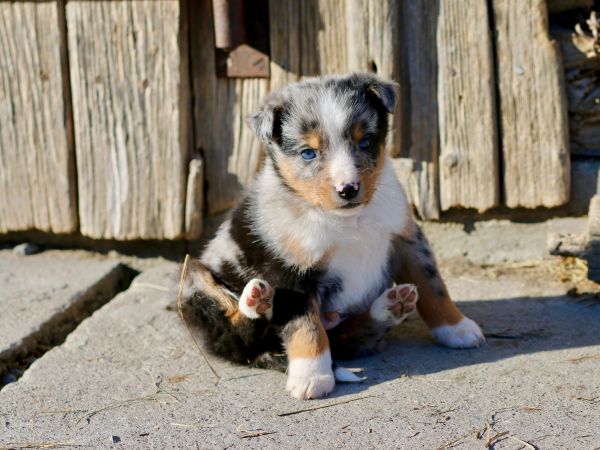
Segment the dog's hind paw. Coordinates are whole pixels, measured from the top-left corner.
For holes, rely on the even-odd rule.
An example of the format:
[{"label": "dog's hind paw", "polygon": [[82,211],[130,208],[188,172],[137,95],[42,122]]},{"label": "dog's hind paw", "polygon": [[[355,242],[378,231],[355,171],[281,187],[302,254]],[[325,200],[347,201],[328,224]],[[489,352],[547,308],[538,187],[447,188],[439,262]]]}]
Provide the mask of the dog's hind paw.
[{"label": "dog's hind paw", "polygon": [[435,328],[430,331],[436,341],[450,348],[471,348],[478,347],[485,342],[485,338],[479,326],[472,320],[466,317],[464,317],[457,325],[446,325]]}]

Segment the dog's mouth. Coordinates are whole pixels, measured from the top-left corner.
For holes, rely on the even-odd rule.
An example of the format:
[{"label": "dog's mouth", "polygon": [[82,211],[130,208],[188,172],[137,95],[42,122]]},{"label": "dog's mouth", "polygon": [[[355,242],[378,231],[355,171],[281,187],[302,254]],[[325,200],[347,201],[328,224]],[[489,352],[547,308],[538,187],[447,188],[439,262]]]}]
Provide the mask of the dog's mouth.
[{"label": "dog's mouth", "polygon": [[346,217],[350,217],[359,215],[365,206],[365,202],[351,202],[337,208],[332,211],[337,215]]},{"label": "dog's mouth", "polygon": [[348,203],[340,207],[342,209],[351,209],[356,208],[363,205],[363,203],[359,202],[350,202],[352,203]]}]

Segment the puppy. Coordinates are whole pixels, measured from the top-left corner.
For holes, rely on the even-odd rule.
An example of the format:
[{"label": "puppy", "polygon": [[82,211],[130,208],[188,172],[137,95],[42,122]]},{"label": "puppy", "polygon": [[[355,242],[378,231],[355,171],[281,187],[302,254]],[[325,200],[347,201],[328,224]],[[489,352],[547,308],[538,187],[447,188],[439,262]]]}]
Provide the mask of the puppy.
[{"label": "puppy", "polygon": [[449,347],[462,348],[476,347],[484,340],[481,330],[473,321],[463,316],[450,299],[425,236],[413,219],[405,194],[384,151],[388,115],[395,109],[397,85],[369,74],[353,74],[309,79],[293,84],[268,96],[258,111],[249,117],[249,124],[267,149],[267,158],[254,183],[192,267],[185,310],[188,321],[198,324],[205,334],[207,347],[214,353],[238,363],[253,363],[263,355],[285,350],[288,361],[287,390],[298,399],[317,398],[332,392],[335,382],[331,359],[350,358],[373,351],[388,329],[398,324],[416,307],[437,341]]}]

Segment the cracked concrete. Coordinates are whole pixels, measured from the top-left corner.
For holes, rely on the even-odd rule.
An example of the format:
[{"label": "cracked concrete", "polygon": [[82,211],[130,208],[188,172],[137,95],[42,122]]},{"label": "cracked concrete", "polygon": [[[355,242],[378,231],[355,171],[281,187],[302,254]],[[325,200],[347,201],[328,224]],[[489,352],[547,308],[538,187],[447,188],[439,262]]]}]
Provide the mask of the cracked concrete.
[{"label": "cracked concrete", "polygon": [[81,257],[83,253],[50,251],[38,255],[22,256],[7,250],[0,252],[0,284],[3,288],[0,297],[0,371],[11,359],[32,352],[39,345],[47,345],[50,341],[63,338],[74,325],[100,304],[113,296],[124,274],[123,268],[118,261]]},{"label": "cracked concrete", "polygon": [[[457,351],[434,345],[420,319],[413,317],[391,335],[387,349],[375,356],[353,361],[345,366],[362,368],[367,380],[362,384],[338,385],[330,398],[305,402],[295,401],[285,391],[285,374],[241,367],[210,358],[222,379],[218,385],[171,307],[176,297],[171,289],[176,283],[178,266],[172,262],[145,271],[122,293],[81,323],[62,345],[55,347],[34,363],[22,378],[0,390],[0,446],[35,445],[51,442],[100,448],[373,448],[483,448],[488,440],[497,449],[523,448],[525,441],[540,448],[595,448],[600,446],[600,335],[597,331],[600,318],[600,302],[593,286],[572,276],[561,276],[561,259],[480,267],[456,258],[441,263],[450,292],[466,314],[481,324],[488,341],[481,349]],[[565,295],[574,286],[578,288],[578,296]]]}]

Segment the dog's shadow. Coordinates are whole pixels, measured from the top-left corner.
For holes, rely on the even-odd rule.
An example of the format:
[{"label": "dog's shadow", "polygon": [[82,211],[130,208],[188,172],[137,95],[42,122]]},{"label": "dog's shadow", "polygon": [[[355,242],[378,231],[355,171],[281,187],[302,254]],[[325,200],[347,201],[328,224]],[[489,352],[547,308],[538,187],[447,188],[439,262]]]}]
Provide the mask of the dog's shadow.
[{"label": "dog's shadow", "polygon": [[526,297],[496,300],[457,302],[463,313],[479,323],[487,339],[487,343],[478,349],[460,350],[445,348],[433,342],[424,323],[417,317],[410,318],[389,335],[385,349],[381,353],[358,359],[338,362],[341,366],[349,368],[362,368],[367,379],[363,383],[349,384],[338,384],[332,396],[342,396],[363,391],[375,385],[405,376],[415,376],[433,374],[455,368],[497,361],[514,357],[548,351],[579,348],[600,344],[600,299],[589,296],[587,300],[562,296],[558,297]]}]

